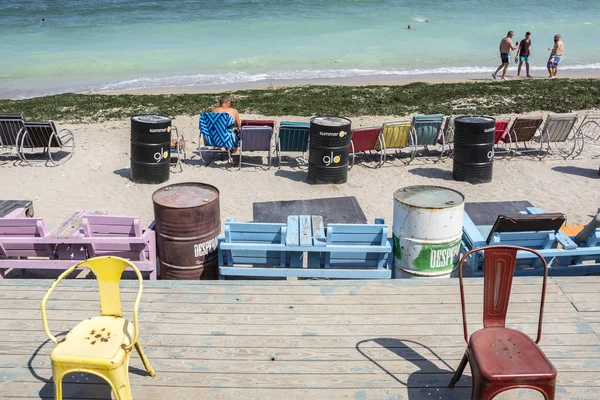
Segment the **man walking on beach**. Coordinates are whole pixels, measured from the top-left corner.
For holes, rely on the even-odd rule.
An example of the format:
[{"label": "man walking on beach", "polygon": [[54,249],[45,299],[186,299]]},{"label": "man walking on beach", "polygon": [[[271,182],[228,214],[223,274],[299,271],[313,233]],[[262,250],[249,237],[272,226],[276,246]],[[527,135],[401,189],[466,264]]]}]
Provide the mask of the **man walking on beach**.
[{"label": "man walking on beach", "polygon": [[518,69],[517,76],[520,76],[520,74],[523,63],[525,63],[526,69],[526,73],[528,78],[533,78],[530,74],[530,69],[529,60],[531,53],[530,49],[531,43],[530,37],[532,33],[526,32],[525,38],[518,43],[517,57],[516,55],[515,59],[516,63],[518,59]]},{"label": "man walking on beach", "polygon": [[509,64],[510,52],[518,47],[513,44],[512,39],[514,35],[514,31],[509,31],[506,37],[502,39],[500,45],[499,50],[500,48],[500,54],[502,63],[492,75],[493,78],[496,79],[496,74],[504,67],[501,80],[506,80],[506,73],[508,69]]},{"label": "man walking on beach", "polygon": [[553,48],[548,48],[548,50],[551,50],[551,53],[547,66],[549,74],[549,79],[553,79],[557,77],[556,76],[558,69],[558,65],[561,61],[563,57],[564,51],[564,44],[559,33],[554,36],[554,43],[555,43]]}]

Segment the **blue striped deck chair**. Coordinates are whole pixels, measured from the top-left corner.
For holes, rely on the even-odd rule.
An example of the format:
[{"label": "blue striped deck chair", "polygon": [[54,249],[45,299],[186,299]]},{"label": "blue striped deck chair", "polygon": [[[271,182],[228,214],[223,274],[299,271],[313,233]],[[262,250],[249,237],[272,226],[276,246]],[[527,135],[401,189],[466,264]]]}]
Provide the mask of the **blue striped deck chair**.
[{"label": "blue striped deck chair", "polygon": [[276,141],[276,152],[279,163],[278,166],[278,170],[281,166],[281,152],[302,152],[302,159],[305,164],[306,160],[306,153],[308,149],[309,139],[310,124],[303,122],[295,122],[284,121],[280,122],[279,131]]},{"label": "blue striped deck chair", "polygon": [[[229,113],[218,113],[209,112],[202,113],[199,120],[200,138],[198,151],[202,159],[202,152],[227,152],[228,158],[227,169],[232,160],[231,155],[231,150],[235,150],[239,145],[239,140],[233,129],[237,125],[234,119]],[[202,143],[209,148],[202,148]],[[206,163],[207,165],[214,160],[214,157],[211,161]]]},{"label": "blue striped deck chair", "polygon": [[[443,155],[445,148],[445,139],[444,135],[441,135],[442,142],[441,145],[441,149],[438,157],[430,157],[429,152],[431,146],[437,146],[444,118],[443,114],[433,114],[429,115],[415,115],[412,120],[412,127],[415,149],[422,147],[426,154],[420,158],[425,158],[439,160]],[[417,158],[415,153],[415,158]]]}]

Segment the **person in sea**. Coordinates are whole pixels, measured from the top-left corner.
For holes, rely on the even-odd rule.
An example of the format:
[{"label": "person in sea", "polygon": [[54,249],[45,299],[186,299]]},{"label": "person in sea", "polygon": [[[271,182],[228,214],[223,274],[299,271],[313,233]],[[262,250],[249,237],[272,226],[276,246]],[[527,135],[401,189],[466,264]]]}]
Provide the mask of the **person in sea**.
[{"label": "person in sea", "polygon": [[522,68],[523,63],[525,63],[526,72],[527,78],[533,78],[530,74],[530,66],[529,61],[531,53],[530,46],[531,46],[531,42],[530,38],[531,34],[530,32],[526,32],[524,39],[517,43],[518,47],[517,51],[517,55],[515,57],[515,62],[518,62],[518,69],[517,76],[519,76]]},{"label": "person in sea", "polygon": [[555,79],[558,71],[558,66],[562,59],[564,54],[564,44],[560,34],[556,34],[554,37],[554,48],[548,48],[548,50],[551,50],[550,58],[549,58],[547,66],[549,74],[549,79]]},{"label": "person in sea", "polygon": [[[235,121],[236,131],[241,128],[241,121],[239,113],[236,109],[232,107],[231,99],[229,95],[224,95],[219,98],[220,105],[212,109],[212,112],[219,113],[227,113],[231,115]],[[236,148],[231,154],[239,154],[239,148]]]},{"label": "person in sea", "polygon": [[518,47],[513,44],[512,39],[514,35],[514,31],[509,31],[506,37],[501,40],[499,48],[500,52],[501,60],[502,63],[492,75],[495,80],[497,76],[495,75],[504,67],[501,80],[506,80],[506,74],[509,66],[510,52],[516,49]]}]

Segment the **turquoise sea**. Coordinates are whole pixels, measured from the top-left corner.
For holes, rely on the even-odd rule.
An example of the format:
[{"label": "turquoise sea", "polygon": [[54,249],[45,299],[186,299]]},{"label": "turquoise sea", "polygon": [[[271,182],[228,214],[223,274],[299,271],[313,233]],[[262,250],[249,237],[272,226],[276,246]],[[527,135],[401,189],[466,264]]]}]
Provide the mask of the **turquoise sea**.
[{"label": "turquoise sea", "polygon": [[514,30],[518,41],[528,29],[532,33],[532,62],[535,72],[542,76],[554,33],[561,33],[566,44],[562,69],[583,70],[600,70],[600,0],[446,0],[83,0],[2,0],[0,21],[0,98],[17,98],[71,91],[98,91],[161,87],[203,87],[215,85],[284,80],[332,79],[360,76],[487,75],[499,64],[498,43],[508,30]]}]

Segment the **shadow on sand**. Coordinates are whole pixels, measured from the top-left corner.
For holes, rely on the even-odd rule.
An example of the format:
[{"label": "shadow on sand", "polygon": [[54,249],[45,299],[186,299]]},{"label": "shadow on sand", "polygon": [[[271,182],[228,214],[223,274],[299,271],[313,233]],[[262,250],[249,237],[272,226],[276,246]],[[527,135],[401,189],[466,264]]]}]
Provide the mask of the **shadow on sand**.
[{"label": "shadow on sand", "polygon": [[600,178],[598,169],[584,168],[573,166],[558,166],[552,168],[553,171],[560,172],[566,174],[575,175],[589,178],[598,179]]}]

